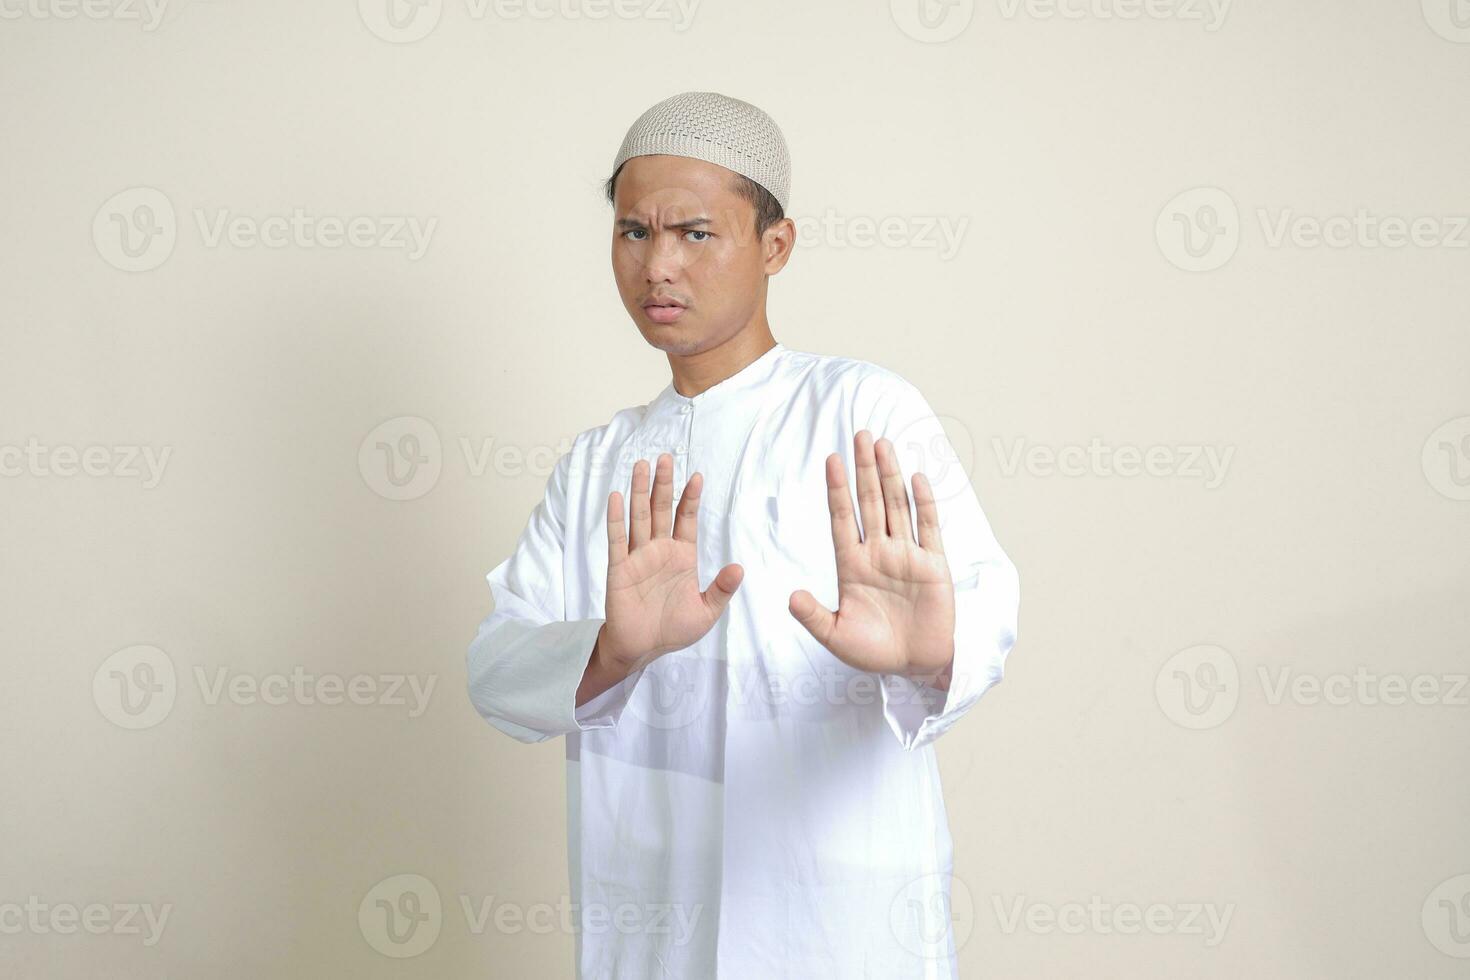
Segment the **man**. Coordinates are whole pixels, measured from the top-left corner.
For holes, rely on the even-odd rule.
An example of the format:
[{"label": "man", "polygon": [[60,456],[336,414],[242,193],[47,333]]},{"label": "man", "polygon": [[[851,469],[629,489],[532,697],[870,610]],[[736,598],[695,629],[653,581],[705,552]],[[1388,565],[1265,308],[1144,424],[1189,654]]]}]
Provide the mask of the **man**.
[{"label": "man", "polygon": [[[607,185],[615,213],[611,260],[623,304],[646,342],[667,354],[673,381],[654,398],[580,434],[556,466],[513,554],[487,574],[495,605],[468,651],[469,692],[477,710],[495,727],[526,743],[566,735],[571,896],[576,908],[579,978],[931,978],[957,975],[950,904],[951,842],[932,743],[997,682],[1016,634],[1018,575],[996,540],[939,422],[919,391],[894,372],[861,360],[795,351],[773,340],[766,309],[768,279],[783,269],[794,245],[788,148],[778,127],[760,108],[714,93],[692,91],[655,104],[630,127]],[[898,453],[912,454],[911,497]]]}]

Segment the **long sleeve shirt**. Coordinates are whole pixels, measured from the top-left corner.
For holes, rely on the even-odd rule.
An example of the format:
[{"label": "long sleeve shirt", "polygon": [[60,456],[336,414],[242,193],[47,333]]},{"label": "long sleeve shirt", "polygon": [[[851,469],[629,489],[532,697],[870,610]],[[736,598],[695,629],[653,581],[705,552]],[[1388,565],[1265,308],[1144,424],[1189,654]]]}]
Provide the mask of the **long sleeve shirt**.
[{"label": "long sleeve shirt", "polygon": [[[951,912],[952,845],[933,745],[998,680],[1017,634],[1018,572],[998,543],[939,420],[920,392],[897,373],[858,359],[795,351],[778,343],[738,372],[691,398],[668,385],[649,403],[617,412],[607,424],[581,432],[558,462],[512,553],[486,575],[495,603],[468,650],[468,686],[473,705],[491,725],[524,742],[565,736],[571,902],[576,910],[577,976],[590,980],[685,978],[951,978],[957,975]],[[911,474],[921,468],[933,488],[955,592],[955,652],[950,687],[942,692],[897,675],[874,675],[847,667],[788,612],[791,591],[805,587],[829,610],[838,610],[836,566],[825,480],[825,458],[840,452],[854,488],[853,436],[864,428],[895,443],[912,507]],[[574,699],[605,615],[607,495],[620,489],[627,507],[634,461],[673,455],[675,502],[693,471],[703,474],[697,545],[701,589],[730,561],[743,565],[744,579],[721,618],[697,643],[659,658],[578,708]]]}]

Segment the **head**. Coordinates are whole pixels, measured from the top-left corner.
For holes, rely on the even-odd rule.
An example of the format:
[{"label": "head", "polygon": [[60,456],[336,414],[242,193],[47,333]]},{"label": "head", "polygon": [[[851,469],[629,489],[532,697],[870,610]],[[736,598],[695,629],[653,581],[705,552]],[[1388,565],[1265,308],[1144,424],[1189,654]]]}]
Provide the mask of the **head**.
[{"label": "head", "polygon": [[784,213],[789,184],[789,164],[783,137],[768,116],[752,105],[712,93],[686,93],[653,106],[631,127],[604,188],[614,211],[611,259],[619,294],[631,318],[649,344],[670,354],[689,355],[716,347],[748,328],[768,329],[765,309],[768,278],[783,269],[795,242],[795,226]]}]

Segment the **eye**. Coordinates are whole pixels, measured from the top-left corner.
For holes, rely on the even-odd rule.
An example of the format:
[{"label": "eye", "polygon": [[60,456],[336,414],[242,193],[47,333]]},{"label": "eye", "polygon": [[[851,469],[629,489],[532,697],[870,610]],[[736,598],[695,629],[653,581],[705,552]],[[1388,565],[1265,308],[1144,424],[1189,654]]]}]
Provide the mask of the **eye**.
[{"label": "eye", "polygon": [[629,236],[637,234],[646,234],[646,229],[638,228],[633,228],[623,233],[621,237],[627,240],[640,241],[643,239],[630,239]]},{"label": "eye", "polygon": [[691,229],[685,234],[692,235],[698,235],[707,236],[703,238],[693,239],[696,242],[702,242],[708,240],[709,237],[712,237],[711,233],[704,231]]}]

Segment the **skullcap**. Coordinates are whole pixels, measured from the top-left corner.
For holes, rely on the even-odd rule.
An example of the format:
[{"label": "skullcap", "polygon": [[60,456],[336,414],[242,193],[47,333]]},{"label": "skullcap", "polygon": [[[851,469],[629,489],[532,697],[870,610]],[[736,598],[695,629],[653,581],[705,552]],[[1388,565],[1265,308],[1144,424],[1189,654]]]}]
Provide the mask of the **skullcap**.
[{"label": "skullcap", "polygon": [[659,154],[685,156],[713,163],[749,178],[769,191],[786,211],[789,203],[790,159],[786,142],[777,124],[763,110],[747,102],[712,92],[685,92],[666,99],[646,110],[629,129],[614,161],[613,173],[628,159],[637,156]]}]

